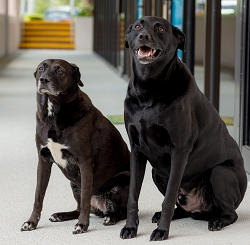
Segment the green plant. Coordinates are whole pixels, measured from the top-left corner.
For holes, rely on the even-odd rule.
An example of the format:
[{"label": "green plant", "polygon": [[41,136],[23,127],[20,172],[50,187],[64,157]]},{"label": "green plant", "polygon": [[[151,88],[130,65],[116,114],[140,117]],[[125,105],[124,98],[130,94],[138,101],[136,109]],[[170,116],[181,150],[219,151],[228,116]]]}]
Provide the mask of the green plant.
[{"label": "green plant", "polygon": [[43,14],[38,13],[34,13],[32,14],[28,14],[24,16],[24,20],[26,21],[37,20],[43,20],[44,17]]},{"label": "green plant", "polygon": [[82,7],[80,11],[78,12],[77,16],[93,16],[93,8],[94,10],[93,5],[87,5],[83,7]]}]

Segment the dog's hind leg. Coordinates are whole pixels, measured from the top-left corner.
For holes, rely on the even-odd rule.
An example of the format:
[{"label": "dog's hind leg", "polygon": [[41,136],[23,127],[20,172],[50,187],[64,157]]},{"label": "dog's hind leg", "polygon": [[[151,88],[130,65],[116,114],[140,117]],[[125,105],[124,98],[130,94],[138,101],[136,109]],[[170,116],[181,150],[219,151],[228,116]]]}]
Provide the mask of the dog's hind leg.
[{"label": "dog's hind leg", "polygon": [[73,211],[67,212],[61,212],[52,214],[49,220],[52,222],[59,222],[76,219],[79,217],[80,211],[79,213],[80,207],[80,195],[81,191],[80,188],[75,185],[71,182],[70,182],[74,197],[77,203],[77,209]]},{"label": "dog's hind leg", "polygon": [[103,224],[106,226],[113,225],[117,223],[117,222],[126,218],[127,216],[127,204],[129,189],[129,182],[128,185],[126,187],[122,187],[118,192],[111,196],[110,201],[106,206],[107,207],[107,211],[103,214],[105,215],[104,222]]},{"label": "dog's hind leg", "polygon": [[52,214],[50,218],[48,219],[52,222],[60,222],[70,220],[77,219],[79,215],[79,211],[75,210],[74,211],[66,212],[60,212]]},{"label": "dog's hind leg", "polygon": [[128,199],[129,187],[130,176],[129,171],[125,171],[118,174],[109,180],[98,190],[98,194],[93,196],[91,200],[97,209],[103,212],[104,217],[104,221],[103,225],[108,226],[116,224],[119,221],[127,217],[127,203]]},{"label": "dog's hind leg", "polygon": [[[166,191],[168,182],[168,179],[164,178],[157,174],[158,173],[154,170],[156,169],[152,169],[152,177],[155,184],[160,192],[165,196]],[[174,214],[172,218],[172,220],[184,218],[190,217],[190,214],[183,209],[178,205],[177,206],[175,209]],[[157,212],[156,211],[152,218],[152,223],[158,223],[158,222],[160,219],[161,215],[161,211]]]},{"label": "dog's hind leg", "polygon": [[[163,178],[159,175],[157,173],[153,167],[152,172],[152,177],[155,184],[158,189],[162,194],[164,197],[165,195],[167,186],[167,182],[163,180],[165,179]],[[158,223],[158,222],[160,219],[161,215],[161,211],[157,212],[156,211],[152,218],[152,223]]]},{"label": "dog's hind leg", "polygon": [[177,206],[174,211],[174,216],[173,214],[172,220],[180,219],[185,218],[191,217],[190,216],[190,214],[182,208],[177,204],[176,204]]},{"label": "dog's hind leg", "polygon": [[[174,211],[174,216],[173,214],[172,220],[180,219],[185,218],[191,217],[190,216],[190,214],[186,211],[183,209],[177,204],[177,206]],[[159,219],[160,221],[161,215],[161,210],[160,212],[156,212],[153,216],[152,219],[152,223],[158,223]]]},{"label": "dog's hind leg", "polygon": [[[211,231],[221,230],[222,228],[231,224],[235,222],[238,217],[235,211],[241,201],[243,197],[245,192],[244,181],[245,176],[238,175],[233,165],[230,166],[225,163],[217,166],[213,168],[211,173],[210,182],[212,186],[212,190],[213,202],[215,211],[211,213],[211,216],[208,223],[208,229]],[[243,185],[241,185],[242,183],[243,180]]]},{"label": "dog's hind leg", "polygon": [[152,172],[152,176],[154,183],[158,189],[162,194],[164,196],[165,196],[168,182],[168,179],[166,178],[164,178],[158,174],[157,173],[155,169],[153,167]]},{"label": "dog's hind leg", "polygon": [[[166,191],[167,187],[167,183],[166,179],[165,179],[159,175],[157,173],[153,167],[152,172],[152,177],[154,182],[156,186],[163,196],[165,196]],[[158,222],[160,219],[161,215],[161,211],[157,212],[156,211],[152,218],[152,223],[158,223]]]}]

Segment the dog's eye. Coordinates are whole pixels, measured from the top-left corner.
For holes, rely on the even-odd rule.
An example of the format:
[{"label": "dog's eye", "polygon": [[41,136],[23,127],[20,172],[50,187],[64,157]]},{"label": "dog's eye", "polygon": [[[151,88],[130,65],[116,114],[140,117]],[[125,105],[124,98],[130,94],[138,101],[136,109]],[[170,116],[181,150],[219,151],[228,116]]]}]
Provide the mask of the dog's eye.
[{"label": "dog's eye", "polygon": [[141,29],[141,25],[136,25],[135,28],[135,30],[140,30]]},{"label": "dog's eye", "polygon": [[42,66],[38,68],[39,73],[40,72],[44,71],[44,66],[43,68]]},{"label": "dog's eye", "polygon": [[56,72],[60,75],[64,74],[63,73],[63,70],[60,69]]},{"label": "dog's eye", "polygon": [[158,32],[164,33],[163,32],[165,31],[163,27],[161,26],[158,27]]}]

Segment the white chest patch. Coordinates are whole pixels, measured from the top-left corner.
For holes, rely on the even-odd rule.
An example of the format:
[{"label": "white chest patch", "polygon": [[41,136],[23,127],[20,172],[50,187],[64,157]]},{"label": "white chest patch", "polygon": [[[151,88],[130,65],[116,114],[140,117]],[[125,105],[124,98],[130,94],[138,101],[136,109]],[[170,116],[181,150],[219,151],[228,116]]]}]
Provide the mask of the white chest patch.
[{"label": "white chest patch", "polygon": [[53,104],[48,98],[48,103],[46,104],[48,104],[47,108],[48,112],[48,116],[53,116]]},{"label": "white chest patch", "polygon": [[68,149],[68,147],[66,146],[53,141],[50,137],[48,140],[47,147],[50,151],[53,158],[55,162],[56,163],[61,166],[61,167],[66,168],[67,164],[67,160],[62,158],[62,149]]}]

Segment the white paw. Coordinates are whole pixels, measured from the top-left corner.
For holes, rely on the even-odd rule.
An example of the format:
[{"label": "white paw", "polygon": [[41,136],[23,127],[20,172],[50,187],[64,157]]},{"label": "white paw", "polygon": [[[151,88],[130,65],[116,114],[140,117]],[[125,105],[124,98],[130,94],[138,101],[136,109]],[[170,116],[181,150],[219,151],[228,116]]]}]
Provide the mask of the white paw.
[{"label": "white paw", "polygon": [[48,219],[52,222],[61,222],[62,220],[55,214],[51,215],[52,216]]},{"label": "white paw", "polygon": [[104,223],[107,224],[110,222],[110,217],[106,216],[104,218]]},{"label": "white paw", "polygon": [[78,234],[87,232],[87,230],[88,226],[85,226],[81,224],[76,224],[72,232],[74,233],[72,234]]},{"label": "white paw", "polygon": [[36,228],[34,224],[31,222],[28,221],[24,223],[21,227],[21,231],[30,231],[35,229]]},{"label": "white paw", "polygon": [[108,226],[115,225],[116,224],[116,220],[113,218],[114,219],[110,218],[112,217],[106,216],[105,215],[103,225]]}]

